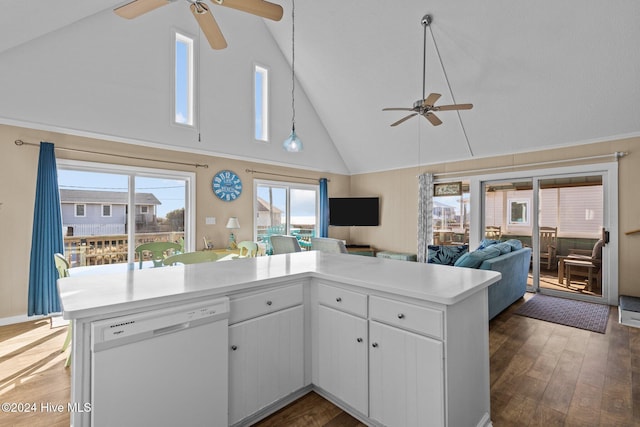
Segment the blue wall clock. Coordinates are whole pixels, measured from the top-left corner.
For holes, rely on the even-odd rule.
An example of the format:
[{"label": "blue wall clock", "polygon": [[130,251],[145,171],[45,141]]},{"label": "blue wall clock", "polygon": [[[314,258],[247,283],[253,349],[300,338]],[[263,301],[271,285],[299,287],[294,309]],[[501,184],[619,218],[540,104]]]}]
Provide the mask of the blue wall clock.
[{"label": "blue wall clock", "polygon": [[222,170],[215,175],[212,181],[212,189],[214,193],[220,200],[227,201],[232,201],[237,199],[240,195],[242,191],[242,184],[241,180],[234,172],[227,170]]}]

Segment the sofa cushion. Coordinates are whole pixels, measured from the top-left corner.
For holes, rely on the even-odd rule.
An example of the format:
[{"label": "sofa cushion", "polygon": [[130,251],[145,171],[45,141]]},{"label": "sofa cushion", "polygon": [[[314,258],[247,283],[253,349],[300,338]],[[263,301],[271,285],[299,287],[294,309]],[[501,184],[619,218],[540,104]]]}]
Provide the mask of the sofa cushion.
[{"label": "sofa cushion", "polygon": [[464,245],[455,246],[445,245],[428,245],[428,263],[440,264],[447,265],[452,265],[464,254],[468,251],[468,246]]},{"label": "sofa cushion", "polygon": [[502,255],[508,253],[510,253],[512,250],[512,245],[506,242],[501,242],[491,246],[500,250],[500,254]]},{"label": "sofa cushion", "polygon": [[490,239],[483,239],[480,244],[476,250],[480,250],[496,244],[500,242],[498,240]]},{"label": "sofa cushion", "polygon": [[518,250],[523,248],[522,242],[520,240],[514,239],[510,239],[504,242],[505,243],[509,244],[512,248],[512,251]]},{"label": "sofa cushion", "polygon": [[500,250],[493,245],[491,246],[471,252],[464,254],[453,264],[458,267],[477,268],[486,260],[500,256]]}]

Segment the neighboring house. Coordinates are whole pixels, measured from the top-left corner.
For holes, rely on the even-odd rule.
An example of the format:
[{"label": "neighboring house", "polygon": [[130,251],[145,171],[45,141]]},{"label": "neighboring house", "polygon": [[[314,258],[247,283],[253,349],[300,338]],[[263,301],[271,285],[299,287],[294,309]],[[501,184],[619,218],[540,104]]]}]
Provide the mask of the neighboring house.
[{"label": "neighboring house", "polygon": [[269,207],[269,203],[263,199],[257,196],[257,217],[256,221],[257,228],[265,228],[269,226],[280,225],[282,224],[282,210],[273,205]]},{"label": "neighboring house", "polygon": [[[63,226],[66,236],[86,236],[127,234],[127,192],[80,190],[61,189],[60,194]],[[136,230],[152,230],[156,225],[156,206],[162,203],[151,193],[136,193],[135,214]]]}]

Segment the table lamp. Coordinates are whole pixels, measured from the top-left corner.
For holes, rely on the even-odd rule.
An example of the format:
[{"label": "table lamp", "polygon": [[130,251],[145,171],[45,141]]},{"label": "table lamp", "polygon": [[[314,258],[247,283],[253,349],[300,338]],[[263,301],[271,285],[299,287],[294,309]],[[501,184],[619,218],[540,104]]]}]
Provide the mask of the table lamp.
[{"label": "table lamp", "polygon": [[237,245],[234,233],[233,232],[234,229],[239,229],[240,227],[239,222],[237,217],[230,217],[226,225],[226,228],[231,230],[229,237],[229,240],[228,249],[236,249]]}]

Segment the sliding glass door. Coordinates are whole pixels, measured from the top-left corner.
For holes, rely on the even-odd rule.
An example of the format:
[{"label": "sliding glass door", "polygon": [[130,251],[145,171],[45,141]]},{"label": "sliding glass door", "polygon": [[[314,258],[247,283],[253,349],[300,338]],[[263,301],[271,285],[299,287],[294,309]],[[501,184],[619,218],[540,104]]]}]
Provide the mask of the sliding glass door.
[{"label": "sliding glass door", "polygon": [[617,297],[617,273],[610,263],[611,256],[617,253],[617,243],[612,245],[609,241],[609,235],[617,235],[617,225],[615,221],[617,210],[617,164],[601,166],[562,168],[540,172],[537,176],[521,176],[517,173],[496,175],[479,180],[480,195],[482,202],[479,236],[483,238],[521,240],[524,246],[532,247],[532,258],[528,283],[529,290],[553,295],[559,295],[586,300],[615,301]]}]

